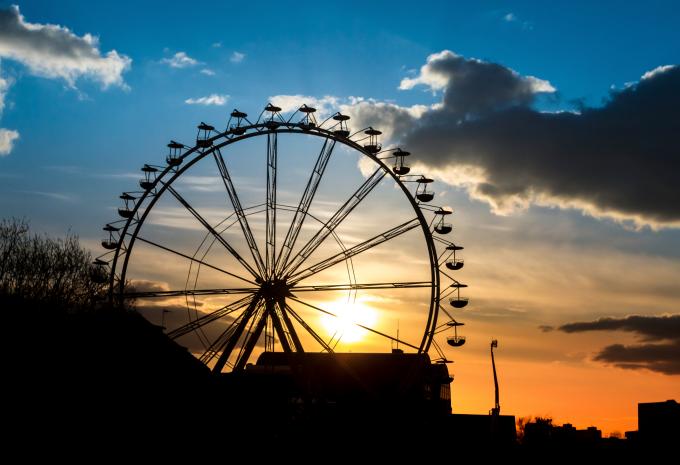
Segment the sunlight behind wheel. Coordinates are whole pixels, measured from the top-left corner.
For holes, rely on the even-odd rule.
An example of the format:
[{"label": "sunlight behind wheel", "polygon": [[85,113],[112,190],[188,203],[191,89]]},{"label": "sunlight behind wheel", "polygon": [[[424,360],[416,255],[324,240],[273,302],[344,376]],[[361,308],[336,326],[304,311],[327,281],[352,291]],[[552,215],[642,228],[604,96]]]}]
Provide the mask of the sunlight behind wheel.
[{"label": "sunlight behind wheel", "polygon": [[346,344],[351,344],[359,342],[369,335],[369,332],[360,326],[374,327],[378,325],[378,316],[376,310],[369,305],[360,301],[349,302],[345,299],[332,301],[325,303],[324,307],[337,316],[326,315],[328,314],[321,315],[321,322],[328,336],[339,342]]}]

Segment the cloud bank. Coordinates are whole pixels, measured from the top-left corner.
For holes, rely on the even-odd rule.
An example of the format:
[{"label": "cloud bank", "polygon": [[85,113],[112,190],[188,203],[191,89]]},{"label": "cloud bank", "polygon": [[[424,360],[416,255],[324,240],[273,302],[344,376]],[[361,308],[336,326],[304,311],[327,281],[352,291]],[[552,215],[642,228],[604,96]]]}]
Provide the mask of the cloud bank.
[{"label": "cloud bank", "polygon": [[604,318],[589,322],[579,322],[562,325],[558,329],[567,333],[574,333],[588,331],[611,331],[615,330],[631,332],[638,334],[644,344],[627,345],[617,344],[607,346],[594,356],[595,360],[613,364],[618,367],[628,369],[647,369],[669,375],[680,375],[680,314],[668,316],[639,316],[635,315],[622,318]]},{"label": "cloud bank", "polygon": [[130,68],[132,59],[113,50],[104,55],[100,52],[98,38],[89,34],[78,36],[67,28],[59,25],[31,23],[27,22],[21,14],[18,6],[12,6],[8,9],[0,10],[0,57],[17,61],[23,64],[34,74],[49,78],[62,78],[73,88],[77,79],[83,77],[98,81],[104,89],[113,86],[126,87],[122,74]]},{"label": "cloud bank", "polygon": [[551,94],[556,91],[550,82],[531,76],[524,76],[502,65],[466,58],[449,51],[444,51],[430,56],[415,77],[403,79],[399,87],[405,91],[420,86],[442,94],[442,101],[415,114],[413,109],[391,104],[365,101],[353,106],[354,124],[362,127],[372,125],[393,135],[393,140],[402,144],[421,162],[446,182],[466,189],[472,198],[487,202],[495,213],[506,214],[535,205],[577,209],[596,217],[607,217],[639,226],[664,227],[680,227],[680,127],[677,110],[680,106],[680,67],[672,65],[661,66],[645,74],[639,82],[612,92],[602,107],[583,108],[578,112],[547,113],[536,110],[534,105],[541,94]]}]

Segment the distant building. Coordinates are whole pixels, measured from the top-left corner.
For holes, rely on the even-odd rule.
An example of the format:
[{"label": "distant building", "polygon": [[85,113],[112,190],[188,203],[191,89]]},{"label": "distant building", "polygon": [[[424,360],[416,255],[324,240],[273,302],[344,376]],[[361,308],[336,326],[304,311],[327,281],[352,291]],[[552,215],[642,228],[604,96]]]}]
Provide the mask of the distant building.
[{"label": "distant building", "polygon": [[553,425],[550,420],[542,419],[536,421],[525,425],[524,436],[524,444],[530,447],[558,447],[562,448],[575,447],[580,448],[597,446],[602,440],[602,431],[593,426],[581,430],[577,429],[570,423],[566,423],[561,426]]},{"label": "distant building", "polygon": [[668,400],[664,402],[638,403],[638,439],[642,442],[648,444],[662,444],[677,443],[680,439],[680,405],[674,400]]}]

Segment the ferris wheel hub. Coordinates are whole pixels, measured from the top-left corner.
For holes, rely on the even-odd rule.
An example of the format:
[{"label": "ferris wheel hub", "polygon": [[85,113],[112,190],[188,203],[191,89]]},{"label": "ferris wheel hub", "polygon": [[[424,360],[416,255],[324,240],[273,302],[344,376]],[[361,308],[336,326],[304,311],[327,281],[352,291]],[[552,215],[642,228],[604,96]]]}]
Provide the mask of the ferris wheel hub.
[{"label": "ferris wheel hub", "polygon": [[260,286],[261,293],[264,298],[268,298],[277,300],[292,296],[290,290],[292,286],[286,282],[286,280],[275,278],[273,278],[262,282]]}]

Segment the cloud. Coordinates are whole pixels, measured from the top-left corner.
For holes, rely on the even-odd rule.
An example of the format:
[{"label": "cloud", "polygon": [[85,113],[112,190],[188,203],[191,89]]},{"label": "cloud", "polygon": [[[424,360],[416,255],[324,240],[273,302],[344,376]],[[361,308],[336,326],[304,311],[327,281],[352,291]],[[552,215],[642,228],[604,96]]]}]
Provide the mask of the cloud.
[{"label": "cloud", "polygon": [[[14,143],[19,137],[19,132],[15,130],[0,128],[0,157],[6,156],[12,151]],[[0,74],[0,115],[1,117],[5,106],[5,96],[12,83],[9,79],[3,78]]]},{"label": "cloud", "polygon": [[286,113],[298,110],[304,104],[317,109],[317,117],[324,119],[332,113],[338,110],[341,99],[337,97],[328,95],[320,98],[298,94],[293,95],[275,95],[269,97],[269,101],[273,104],[281,108],[283,113]]},{"label": "cloud", "polygon": [[533,24],[528,21],[521,21],[519,17],[513,12],[510,12],[502,16],[502,21],[509,23],[517,24],[521,25],[522,29],[529,30],[533,29]]},{"label": "cloud", "polygon": [[352,103],[344,104],[340,105],[340,111],[350,116],[353,131],[359,130],[366,127],[374,125],[376,120],[380,120],[381,125],[375,126],[383,132],[382,137],[386,140],[394,139],[395,135],[402,134],[410,129],[414,120],[416,120],[432,108],[424,105],[415,105],[408,107],[402,107],[392,103],[374,101],[354,98]]},{"label": "cloud", "polygon": [[[191,321],[188,316],[191,312],[193,318],[197,318],[208,312],[190,306],[170,303],[151,303],[148,301],[138,303],[136,307],[138,312],[153,324],[158,324],[163,323],[167,332],[174,330],[187,324]],[[186,348],[193,354],[200,355],[206,350],[205,339],[212,341],[216,340],[231,324],[234,320],[232,316],[227,315],[203,326],[201,334],[196,331],[191,332],[184,336],[178,338],[175,342]],[[197,307],[202,307],[199,301]]]},{"label": "cloud", "polygon": [[388,133],[418,158],[414,158],[452,184],[465,189],[472,198],[488,203],[496,214],[507,214],[536,205],[578,210],[595,217],[606,217],[637,227],[647,225],[653,228],[680,226],[680,140],[680,123],[676,116],[680,103],[680,67],[667,65],[645,74],[645,78],[621,90],[612,91],[607,101],[599,108],[581,108],[579,112],[542,113],[532,107],[538,96],[556,92],[550,82],[531,76],[523,76],[502,65],[462,57],[448,50],[429,56],[416,77],[402,79],[400,89],[423,86],[434,92],[441,92],[442,100],[417,116],[413,116],[397,105],[361,102],[361,111],[368,123]]},{"label": "cloud", "polygon": [[159,281],[147,280],[131,280],[129,286],[136,292],[161,292],[170,290],[168,283]]},{"label": "cloud", "polygon": [[160,61],[166,64],[173,68],[181,68],[192,67],[201,63],[195,59],[190,57],[184,52],[179,52],[175,53],[171,58],[165,58]]},{"label": "cloud", "polygon": [[18,190],[17,193],[25,194],[41,196],[60,201],[65,202],[73,203],[79,200],[77,196],[72,194],[58,192],[42,191],[22,190]]},{"label": "cloud", "polygon": [[223,42],[220,41],[212,43],[212,47],[215,48],[220,48],[222,47],[222,43]]},{"label": "cloud", "polygon": [[664,316],[640,316],[634,315],[623,318],[602,318],[595,321],[587,322],[579,322],[562,325],[558,329],[564,332],[570,333],[587,331],[618,330],[636,333],[643,337],[643,341],[652,341],[680,339],[680,314],[676,315]]},{"label": "cloud", "polygon": [[19,132],[15,130],[9,130],[4,128],[0,128],[0,157],[8,155],[12,151],[14,143],[19,137]]},{"label": "cloud", "polygon": [[211,95],[198,98],[189,98],[185,100],[185,104],[198,105],[209,105],[222,106],[226,104],[230,97],[229,95],[223,94],[211,94]]},{"label": "cloud", "polygon": [[670,71],[677,66],[675,65],[663,65],[644,73],[641,78],[643,80],[653,78],[660,74]]},{"label": "cloud", "polygon": [[621,368],[630,369],[640,369],[644,368],[670,375],[680,375],[680,314],[667,316],[642,316],[634,315],[621,318],[603,318],[589,322],[579,322],[562,325],[558,329],[564,332],[571,333],[590,331],[611,331],[616,330],[637,333],[645,344],[628,345],[616,344],[604,347],[593,359],[612,364]]},{"label": "cloud", "polygon": [[398,89],[407,90],[419,85],[424,85],[433,91],[444,90],[442,111],[453,112],[460,117],[484,114],[488,112],[515,105],[526,105],[533,102],[537,93],[553,93],[555,89],[549,82],[532,76],[521,76],[516,71],[498,64],[460,56],[449,50],[445,50],[428,57],[425,65],[421,67],[419,75],[414,78],[403,78]]},{"label": "cloud", "polygon": [[613,364],[618,367],[626,369],[647,369],[669,375],[680,375],[680,341],[675,343],[665,344],[648,344],[629,346],[625,346],[620,344],[616,344],[605,347],[601,352],[596,355],[595,360]]},{"label": "cloud", "polygon": [[118,54],[114,49],[103,56],[100,51],[98,38],[89,34],[79,37],[64,26],[48,24],[28,23],[20,13],[18,6],[12,6],[8,9],[0,11],[0,57],[15,60],[25,65],[34,74],[49,78],[62,78],[73,88],[77,79],[83,77],[100,82],[103,88],[113,86],[126,87],[122,74],[130,68],[132,61],[128,56]]},{"label": "cloud", "polygon": [[201,72],[199,73],[204,74],[209,76],[213,76],[216,74],[213,70],[206,68],[203,69],[199,71]]},{"label": "cloud", "polygon": [[239,51],[234,51],[231,55],[229,60],[233,63],[239,63],[243,61],[245,59],[246,55],[245,53],[237,52]]},{"label": "cloud", "polygon": [[393,134],[408,130],[414,118],[418,118],[431,107],[423,105],[416,105],[409,107],[401,107],[392,103],[379,102],[374,100],[351,96],[346,98],[328,95],[320,98],[299,94],[288,95],[284,94],[268,97],[271,103],[281,108],[283,113],[296,111],[304,104],[316,108],[316,117],[320,122],[338,111],[350,116],[353,130],[359,130],[370,125],[374,121],[379,118],[385,123],[381,128],[383,132],[383,137],[387,139],[391,138]]},{"label": "cloud", "polygon": [[12,83],[11,80],[0,75],[0,115],[1,117],[4,110],[5,104],[5,97]]}]

